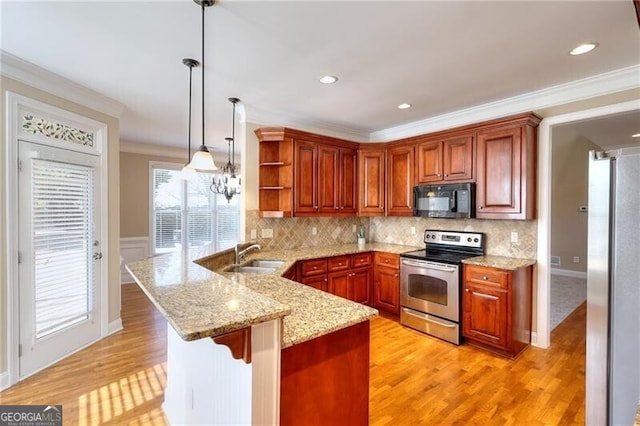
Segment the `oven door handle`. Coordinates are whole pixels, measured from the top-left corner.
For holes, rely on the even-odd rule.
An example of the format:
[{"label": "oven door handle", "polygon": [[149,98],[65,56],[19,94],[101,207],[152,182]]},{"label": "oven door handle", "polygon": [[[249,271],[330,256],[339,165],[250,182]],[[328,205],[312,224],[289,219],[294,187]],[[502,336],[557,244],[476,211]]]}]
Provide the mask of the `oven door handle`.
[{"label": "oven door handle", "polygon": [[443,323],[441,322],[433,319],[427,315],[426,314],[422,314],[403,308],[404,313],[421,319],[438,325],[444,327],[451,328],[455,328],[457,324],[453,324]]},{"label": "oven door handle", "polygon": [[455,272],[457,268],[453,267],[444,266],[436,263],[421,261],[414,261],[403,259],[402,263],[408,266],[411,266],[424,268],[438,270],[446,272]]}]

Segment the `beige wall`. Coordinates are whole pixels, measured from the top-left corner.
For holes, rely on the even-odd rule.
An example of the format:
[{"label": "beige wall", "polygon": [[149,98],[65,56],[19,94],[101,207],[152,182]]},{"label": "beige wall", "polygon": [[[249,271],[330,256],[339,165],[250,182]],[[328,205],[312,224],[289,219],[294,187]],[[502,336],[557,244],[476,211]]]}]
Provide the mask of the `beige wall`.
[{"label": "beige wall", "polygon": [[[583,272],[587,272],[587,225],[588,213],[579,211],[579,207],[588,205],[588,151],[601,149],[587,139],[578,134],[569,126],[554,127],[552,134],[552,172],[551,179],[552,183],[551,206],[551,256],[560,256],[562,265],[553,268]],[[579,256],[580,263],[573,263],[573,256]]]},{"label": "beige wall", "polygon": [[120,179],[123,184],[120,193],[120,237],[149,237],[149,169],[151,161],[165,162],[169,163],[184,164],[185,159],[120,152]]},{"label": "beige wall", "polygon": [[[112,322],[120,319],[120,271],[119,262],[120,252],[119,247],[120,225],[118,212],[120,199],[119,194],[119,123],[118,119],[50,94],[6,77],[0,77],[2,101],[0,105],[0,126],[2,130],[3,141],[5,136],[5,106],[6,92],[10,91],[69,111],[108,124],[108,137],[106,151],[109,170],[108,171],[108,247],[105,259],[108,263],[108,321]],[[6,256],[4,252],[7,242],[7,237],[4,232],[6,228],[6,207],[5,202],[6,196],[4,184],[0,188],[0,267],[2,271],[0,278],[0,293],[2,301],[0,305],[0,316],[1,320],[0,333],[0,373],[7,371],[7,314],[5,306],[8,285],[15,287],[17,283],[6,283]],[[3,142],[0,153],[0,175],[4,183],[5,171],[6,143]]]}]

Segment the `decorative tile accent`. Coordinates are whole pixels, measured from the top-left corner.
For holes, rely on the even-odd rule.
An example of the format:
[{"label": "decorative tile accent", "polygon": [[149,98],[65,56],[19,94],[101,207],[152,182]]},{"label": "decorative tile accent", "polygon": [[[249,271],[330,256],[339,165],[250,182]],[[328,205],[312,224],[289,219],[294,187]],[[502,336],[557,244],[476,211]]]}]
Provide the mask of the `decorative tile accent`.
[{"label": "decorative tile accent", "polygon": [[53,122],[40,117],[36,117],[30,114],[26,114],[22,116],[22,127],[24,131],[34,134],[65,141],[85,146],[94,147],[94,133],[88,132],[59,123]]}]

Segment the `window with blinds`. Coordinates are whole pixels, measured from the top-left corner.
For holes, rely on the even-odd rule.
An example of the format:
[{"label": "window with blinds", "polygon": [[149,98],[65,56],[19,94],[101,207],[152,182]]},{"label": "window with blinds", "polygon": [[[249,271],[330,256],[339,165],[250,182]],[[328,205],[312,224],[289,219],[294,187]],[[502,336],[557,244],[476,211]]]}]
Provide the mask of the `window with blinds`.
[{"label": "window with blinds", "polygon": [[182,247],[195,247],[211,244],[216,251],[231,247],[238,243],[239,235],[240,213],[237,195],[228,203],[224,196],[217,195],[210,191],[212,174],[198,173],[191,179],[183,180],[181,170],[169,168],[165,166],[152,166],[153,174],[152,179],[153,189],[152,206],[154,245],[154,252],[158,254],[178,249]]},{"label": "window with blinds", "polygon": [[88,319],[92,310],[93,294],[92,242],[94,238],[92,225],[94,176],[92,168],[46,160],[34,159],[32,167],[32,210],[35,287],[34,307],[35,317],[35,338],[39,339],[83,320]]}]

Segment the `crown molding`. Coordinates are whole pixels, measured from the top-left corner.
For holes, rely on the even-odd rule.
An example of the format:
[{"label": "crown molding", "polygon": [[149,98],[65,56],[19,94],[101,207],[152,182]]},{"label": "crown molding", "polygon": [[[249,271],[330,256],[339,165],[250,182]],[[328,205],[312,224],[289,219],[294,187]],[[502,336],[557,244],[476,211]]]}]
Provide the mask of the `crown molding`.
[{"label": "crown molding", "polygon": [[246,114],[244,119],[248,122],[267,127],[285,127],[324,135],[356,142],[368,142],[370,137],[369,131],[367,130],[338,125],[334,123],[323,122],[310,120],[301,116],[279,112],[271,112],[250,105],[245,107]]},{"label": "crown molding", "polygon": [[532,92],[509,98],[444,114],[414,122],[377,131],[370,133],[370,142],[381,142],[399,139],[494,119],[501,117],[560,105],[632,89],[640,87],[640,65],[632,66]]},{"label": "crown molding", "polygon": [[72,81],[0,49],[0,75],[15,80],[67,100],[116,118],[120,118],[124,110],[125,106],[121,103],[100,93]]}]

